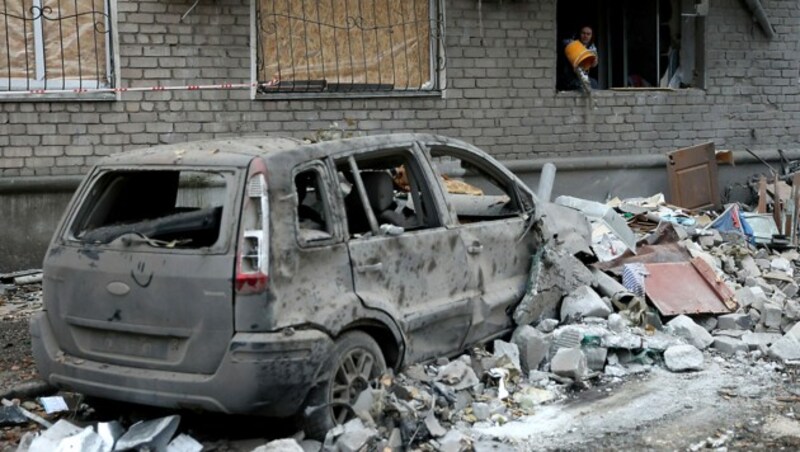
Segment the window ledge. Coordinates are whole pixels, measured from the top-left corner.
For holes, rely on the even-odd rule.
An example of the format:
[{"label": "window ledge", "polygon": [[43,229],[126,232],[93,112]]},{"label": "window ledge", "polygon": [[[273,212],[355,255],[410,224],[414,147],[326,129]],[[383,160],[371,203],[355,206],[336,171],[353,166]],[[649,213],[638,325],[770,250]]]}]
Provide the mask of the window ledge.
[{"label": "window ledge", "polygon": [[[609,97],[630,94],[646,93],[647,94],[660,93],[691,94],[691,95],[704,94],[706,90],[698,88],[683,88],[677,89],[673,88],[651,87],[643,87],[641,88],[620,88],[598,89],[592,91],[592,96]],[[586,95],[583,91],[579,90],[563,91],[556,90],[556,95],[566,97],[585,97]]]},{"label": "window ledge", "polygon": [[307,99],[311,100],[342,99],[388,98],[443,98],[443,91],[439,90],[433,90],[431,91],[416,91],[410,92],[396,91],[374,92],[293,92],[274,93],[270,94],[256,93],[254,100],[274,101],[291,100],[300,100]]},{"label": "window ledge", "polygon": [[22,94],[7,94],[0,91],[0,102],[77,102],[110,101],[117,101],[119,97],[118,93],[104,92],[98,92],[94,93],[90,92],[82,93],[62,92],[64,93]]}]

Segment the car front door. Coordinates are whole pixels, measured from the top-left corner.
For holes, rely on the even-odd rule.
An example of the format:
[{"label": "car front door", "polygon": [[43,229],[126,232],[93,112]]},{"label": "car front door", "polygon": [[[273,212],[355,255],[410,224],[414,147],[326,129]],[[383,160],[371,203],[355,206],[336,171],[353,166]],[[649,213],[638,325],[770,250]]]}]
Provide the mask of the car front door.
[{"label": "car front door", "polygon": [[469,289],[480,294],[480,302],[475,304],[471,328],[465,343],[469,344],[496,337],[506,332],[512,326],[510,312],[523,296],[530,268],[531,257],[535,247],[535,236],[529,233],[530,200],[522,200],[524,195],[518,188],[518,181],[495,161],[480,153],[451,144],[428,144],[428,148],[433,166],[442,182],[441,189],[449,207],[454,229],[458,231],[467,253],[471,284]]},{"label": "car front door", "polygon": [[343,185],[350,188],[343,195],[348,217],[349,237],[348,243],[356,292],[367,306],[385,311],[399,321],[406,337],[406,362],[413,362],[450,354],[461,350],[470,327],[473,307],[478,295],[470,290],[466,251],[458,231],[444,227],[441,217],[441,206],[436,206],[430,189],[433,173],[417,146],[410,144],[390,149],[382,148],[337,159],[337,170]]}]

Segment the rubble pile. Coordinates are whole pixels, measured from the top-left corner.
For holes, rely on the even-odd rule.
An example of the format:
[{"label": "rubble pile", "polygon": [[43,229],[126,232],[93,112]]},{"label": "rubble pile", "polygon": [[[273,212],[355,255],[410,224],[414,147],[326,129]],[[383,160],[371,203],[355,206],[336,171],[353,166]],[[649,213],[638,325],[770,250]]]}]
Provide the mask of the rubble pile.
[{"label": "rubble pile", "polygon": [[[681,373],[704,370],[709,360],[752,363],[771,369],[800,364],[800,253],[793,249],[757,245],[741,228],[741,220],[735,208],[719,214],[686,212],[665,204],[660,196],[645,199],[615,200],[598,208],[587,201],[568,200],[568,207],[582,211],[592,223],[593,261],[566,251],[567,247],[550,241],[533,258],[525,296],[511,315],[516,325],[511,335],[453,359],[441,358],[431,363],[411,365],[395,376],[391,372],[360,394],[353,408],[353,419],[329,431],[322,442],[305,439],[302,433],[259,446],[255,451],[312,451],[415,450],[428,451],[515,450],[514,446],[483,435],[480,431],[531,415],[545,405],[559,403],[580,390],[614,383],[659,368]],[[139,427],[145,433],[136,435],[134,426],[109,445],[100,425],[81,429],[72,425],[56,436],[61,445],[74,443],[97,450],[118,450],[126,436],[142,437],[158,429],[164,450],[195,450],[188,447],[175,449],[177,420],[164,418]],[[58,422],[40,435],[31,435],[20,444],[20,451],[33,450],[58,426]],[[122,444],[133,449],[146,443]]]},{"label": "rubble pile", "polygon": [[41,288],[42,274],[41,270],[27,270],[11,273],[0,274],[0,319],[7,320],[12,320],[26,318],[41,309],[42,303],[42,295]]}]

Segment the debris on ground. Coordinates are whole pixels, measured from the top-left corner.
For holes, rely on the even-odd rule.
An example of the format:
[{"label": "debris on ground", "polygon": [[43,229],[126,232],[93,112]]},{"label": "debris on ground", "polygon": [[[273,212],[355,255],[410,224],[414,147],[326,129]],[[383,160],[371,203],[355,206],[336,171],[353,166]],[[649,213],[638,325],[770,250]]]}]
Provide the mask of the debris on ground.
[{"label": "debris on ground", "polygon": [[[253,446],[255,451],[290,450],[304,451],[417,450],[425,451],[518,450],[511,437],[491,434],[502,428],[562,407],[580,392],[612,390],[613,384],[651,374],[679,379],[732,366],[744,366],[792,383],[800,360],[800,253],[771,231],[776,224],[749,228],[747,206],[728,206],[722,212],[690,210],[666,204],[662,194],[645,198],[613,200],[605,205],[567,197],[560,202],[591,219],[593,256],[588,256],[574,240],[568,249],[552,240],[534,255],[524,297],[511,314],[516,326],[510,334],[461,356],[412,365],[395,375],[390,373],[362,393],[353,409],[353,418],[328,432],[323,443],[305,439],[301,433]],[[68,445],[86,450],[110,450],[114,447],[197,452],[203,445],[179,429],[180,416],[170,416],[125,426],[102,422],[80,427],[62,419],[40,431],[28,431],[15,440],[21,451],[54,450]],[[11,319],[40,308],[40,291],[35,272],[1,278],[0,315]],[[0,426],[13,426],[32,422],[23,409],[51,420],[72,410],[62,398],[39,398],[31,410],[17,401],[0,411]],[[724,431],[695,444],[691,448],[725,448],[739,433]],[[758,397],[758,390],[727,387],[718,390],[725,398]],[[792,402],[800,410],[799,386]]]}]

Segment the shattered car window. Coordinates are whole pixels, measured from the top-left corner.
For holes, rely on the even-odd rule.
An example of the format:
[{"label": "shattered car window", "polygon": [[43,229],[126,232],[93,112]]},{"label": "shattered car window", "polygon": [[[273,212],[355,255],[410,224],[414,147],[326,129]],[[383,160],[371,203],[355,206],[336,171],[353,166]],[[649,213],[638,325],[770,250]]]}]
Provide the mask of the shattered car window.
[{"label": "shattered car window", "polygon": [[93,244],[104,244],[122,240],[123,244],[142,243],[155,247],[194,248],[208,247],[216,243],[219,237],[220,227],[227,187],[226,176],[217,172],[193,171],[120,170],[107,172],[95,182],[70,231],[70,238]]},{"label": "shattered car window", "polygon": [[328,218],[326,200],[323,190],[324,185],[319,172],[315,169],[310,169],[295,175],[295,191],[297,198],[297,222],[299,238],[302,243],[327,240],[331,238],[333,233]]},{"label": "shattered car window", "polygon": [[[377,153],[366,158],[362,157],[357,160],[358,176],[361,180],[369,206],[382,232],[389,235],[395,235],[408,231],[437,227],[441,224],[433,206],[430,190],[414,157],[405,150],[391,150]],[[355,182],[355,177],[346,160],[337,163],[340,186],[348,188],[342,190],[349,228],[351,237],[362,235],[370,232],[367,209],[362,202],[361,195]]]},{"label": "shattered car window", "polygon": [[457,151],[446,148],[431,148],[431,154],[435,168],[438,172],[449,203],[454,209],[460,223],[468,223],[476,221],[484,221],[518,215],[521,211],[505,181],[483,169],[478,162],[473,162],[463,158]]}]

